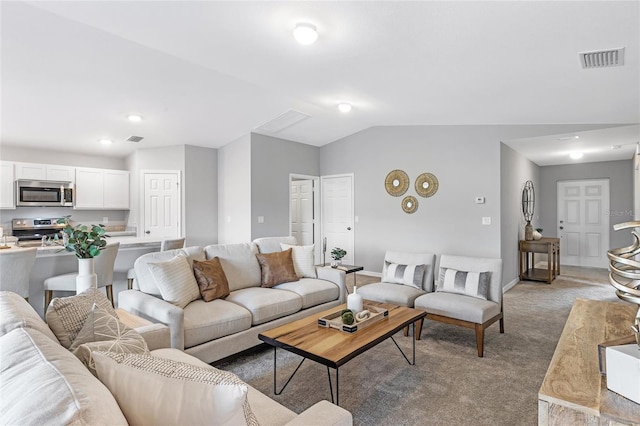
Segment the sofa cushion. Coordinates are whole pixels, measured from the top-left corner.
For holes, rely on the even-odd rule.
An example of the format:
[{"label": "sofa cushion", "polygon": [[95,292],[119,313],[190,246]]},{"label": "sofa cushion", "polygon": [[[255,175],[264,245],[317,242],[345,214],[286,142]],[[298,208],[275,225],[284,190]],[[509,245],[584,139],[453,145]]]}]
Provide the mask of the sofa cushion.
[{"label": "sofa cushion", "polygon": [[46,319],[47,323],[60,342],[65,348],[69,348],[79,332],[85,324],[86,319],[93,307],[94,303],[114,316],[118,317],[110,301],[97,289],[88,289],[82,293],[72,296],[60,298],[54,298],[46,312]]},{"label": "sofa cushion", "polygon": [[435,290],[439,292],[445,292],[465,295],[482,299],[487,300],[488,291],[490,280],[490,272],[476,272],[460,271],[450,268],[440,268],[440,275],[439,284]]},{"label": "sofa cushion", "polygon": [[249,329],[251,327],[252,319],[251,313],[246,309],[234,303],[220,299],[217,299],[210,302],[205,302],[201,300],[194,301],[184,309],[184,326],[185,348],[187,348],[211,341],[215,339]]},{"label": "sofa cushion", "polygon": [[282,250],[292,249],[292,255],[294,267],[297,275],[301,278],[317,278],[316,269],[314,259],[314,244],[303,246],[292,245],[281,243],[280,245]]},{"label": "sofa cushion", "polygon": [[205,260],[205,254],[203,248],[197,246],[187,247],[187,248],[148,253],[138,257],[134,263],[136,281],[138,289],[144,293],[162,297],[160,290],[155,281],[147,264],[167,261],[172,259],[179,254],[185,255],[191,266],[194,260]]},{"label": "sofa cushion", "polygon": [[299,281],[293,264],[292,253],[292,248],[284,251],[265,254],[255,254],[261,267],[261,287],[272,287],[278,284],[295,281]]},{"label": "sofa cushion", "polygon": [[431,265],[417,264],[401,264],[390,262],[385,260],[385,262],[382,275],[383,275],[382,281],[385,282],[413,286],[417,289],[422,290],[424,274],[427,269]]},{"label": "sofa cushion", "polygon": [[155,263],[151,262],[147,264],[152,276],[155,280],[163,299],[181,308],[183,308],[191,302],[200,298],[200,294],[198,285],[194,276],[192,268],[186,256],[182,254],[179,254],[172,259],[162,262]]},{"label": "sofa cushion", "polygon": [[202,299],[207,302],[228,296],[230,292],[228,282],[220,261],[217,256],[209,260],[201,261],[194,260],[193,265],[193,270],[199,289]]},{"label": "sofa cushion", "polygon": [[331,282],[313,278],[303,278],[298,281],[280,284],[274,287],[275,289],[291,291],[299,295],[302,299],[302,309],[304,309],[328,302],[338,300],[340,292],[338,286]]},{"label": "sofa cushion", "polygon": [[57,344],[58,340],[55,335],[26,300],[16,293],[7,291],[0,291],[0,336],[1,336],[17,328],[29,328],[37,330]]},{"label": "sofa cushion", "polygon": [[238,244],[227,244],[209,245],[204,248],[207,260],[218,256],[228,281],[230,291],[251,287],[259,287],[261,282],[261,272],[259,263],[255,255],[259,252],[255,243],[240,243]]},{"label": "sofa cushion", "polygon": [[384,303],[388,303],[412,308],[417,297],[425,294],[425,292],[410,286],[401,285],[386,283],[372,283],[357,288],[357,293],[367,300],[371,300]]},{"label": "sofa cushion", "polygon": [[260,253],[269,253],[281,251],[282,249],[280,245],[283,244],[296,245],[298,240],[293,236],[283,236],[279,237],[265,237],[254,239],[253,241],[257,246]]},{"label": "sofa cushion", "polygon": [[86,320],[84,325],[72,343],[69,350],[95,375],[95,366],[92,355],[92,351],[108,351],[122,353],[148,353],[148,348],[146,342],[142,336],[135,330],[126,326],[115,317],[111,315],[106,311],[99,308],[94,304],[93,308]]},{"label": "sofa cushion", "polygon": [[254,287],[231,292],[226,301],[236,303],[251,312],[252,318],[252,325],[257,325],[298,312],[302,307],[302,298],[294,292],[272,288]]},{"label": "sofa cushion", "polygon": [[427,313],[445,316],[475,323],[481,324],[500,313],[500,305],[496,302],[484,300],[478,298],[442,292],[437,292],[433,293],[429,293],[419,297],[415,301],[415,308],[425,310]]},{"label": "sofa cushion", "polygon": [[151,355],[129,354],[115,354],[107,352],[95,352],[95,357],[98,376],[114,395],[129,423],[133,425],[144,424],[185,424],[258,425],[249,405],[247,397],[248,387],[234,374],[213,368],[204,368]]},{"label": "sofa cushion", "polygon": [[0,357],[2,361],[0,375],[0,403],[1,423],[15,425],[128,425],[110,391],[92,375],[73,354],[38,331],[30,328],[18,328],[0,337]]}]

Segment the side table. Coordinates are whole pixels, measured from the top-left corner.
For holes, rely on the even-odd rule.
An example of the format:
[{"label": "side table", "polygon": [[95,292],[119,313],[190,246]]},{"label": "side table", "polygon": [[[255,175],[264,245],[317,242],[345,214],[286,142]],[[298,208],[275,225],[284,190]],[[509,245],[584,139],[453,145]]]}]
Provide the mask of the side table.
[{"label": "side table", "polygon": [[[560,238],[545,237],[538,240],[533,240],[529,241],[523,240],[519,240],[519,280],[540,281],[551,283],[560,273]],[[547,270],[535,268],[535,253],[542,253],[547,254]]]},{"label": "side table", "polygon": [[[340,264],[336,269],[344,271],[346,275],[347,274],[353,273],[354,275],[354,287],[356,284],[356,272],[361,271],[365,268],[362,266],[352,265]],[[321,266],[328,268],[331,268],[331,266],[325,263]]]}]

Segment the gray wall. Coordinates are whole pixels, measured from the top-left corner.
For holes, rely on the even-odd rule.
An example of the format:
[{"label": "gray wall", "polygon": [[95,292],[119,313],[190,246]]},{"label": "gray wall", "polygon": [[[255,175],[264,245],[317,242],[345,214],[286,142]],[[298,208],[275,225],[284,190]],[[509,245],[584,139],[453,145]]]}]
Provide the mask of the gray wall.
[{"label": "gray wall", "polygon": [[[290,173],[314,176],[319,176],[319,148],[312,146],[259,134],[251,133],[251,238],[289,235],[290,230],[289,221],[290,212],[289,201],[289,177]],[[259,224],[257,220],[258,216],[264,216],[264,223]]]},{"label": "gray wall", "polygon": [[524,229],[525,223],[522,212],[521,203],[521,194],[525,181],[532,180],[536,194],[536,203],[534,209],[534,218],[532,222],[534,229],[540,226],[540,213],[544,208],[540,198],[540,167],[504,144],[501,144],[501,177],[500,181],[501,191],[501,257],[503,261],[503,283],[511,283],[518,279],[518,241],[524,238]]},{"label": "gray wall", "polygon": [[576,164],[557,166],[545,166],[540,168],[542,204],[545,208],[541,212],[541,226],[544,230],[544,236],[557,236],[557,181],[572,180],[610,178],[610,248],[616,248],[629,245],[632,241],[630,234],[626,231],[615,232],[612,228],[614,224],[633,220],[633,161],[629,160]]},{"label": "gray wall", "polygon": [[633,187],[634,213],[634,220],[639,221],[640,219],[640,152],[637,152],[634,156],[632,165],[633,171]]},{"label": "gray wall", "polygon": [[204,246],[218,242],[218,182],[217,163],[218,159],[217,150],[213,149],[186,145],[185,150],[185,174],[184,178],[185,196],[185,208],[184,212],[186,224],[186,242],[187,246],[196,245]]}]

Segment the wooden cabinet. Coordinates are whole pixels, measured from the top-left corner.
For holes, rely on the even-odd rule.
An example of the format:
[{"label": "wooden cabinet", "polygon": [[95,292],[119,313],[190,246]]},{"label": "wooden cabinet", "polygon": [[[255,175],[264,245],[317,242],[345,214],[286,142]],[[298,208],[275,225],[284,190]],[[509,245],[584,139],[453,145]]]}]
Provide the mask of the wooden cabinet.
[{"label": "wooden cabinet", "polygon": [[0,209],[15,209],[15,196],[14,173],[14,162],[0,161]]},{"label": "wooden cabinet", "polygon": [[33,163],[27,163],[15,162],[15,179],[34,180],[48,180],[55,181],[74,182],[75,178],[75,167],[67,166],[45,164]]},{"label": "wooden cabinet", "polygon": [[129,209],[129,171],[88,168],[76,168],[75,203],[75,209]]}]

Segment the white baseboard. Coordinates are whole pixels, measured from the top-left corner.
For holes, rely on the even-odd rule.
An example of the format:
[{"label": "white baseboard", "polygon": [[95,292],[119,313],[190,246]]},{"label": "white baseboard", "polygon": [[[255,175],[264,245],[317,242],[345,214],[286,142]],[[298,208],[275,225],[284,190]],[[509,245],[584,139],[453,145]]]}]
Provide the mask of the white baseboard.
[{"label": "white baseboard", "polygon": [[503,294],[505,293],[512,288],[519,282],[519,278],[516,278],[504,286],[503,287]]},{"label": "white baseboard", "polygon": [[360,271],[357,273],[362,273],[362,274],[370,276],[381,277],[382,275],[381,273],[377,272],[375,272],[363,270],[364,271]]}]

